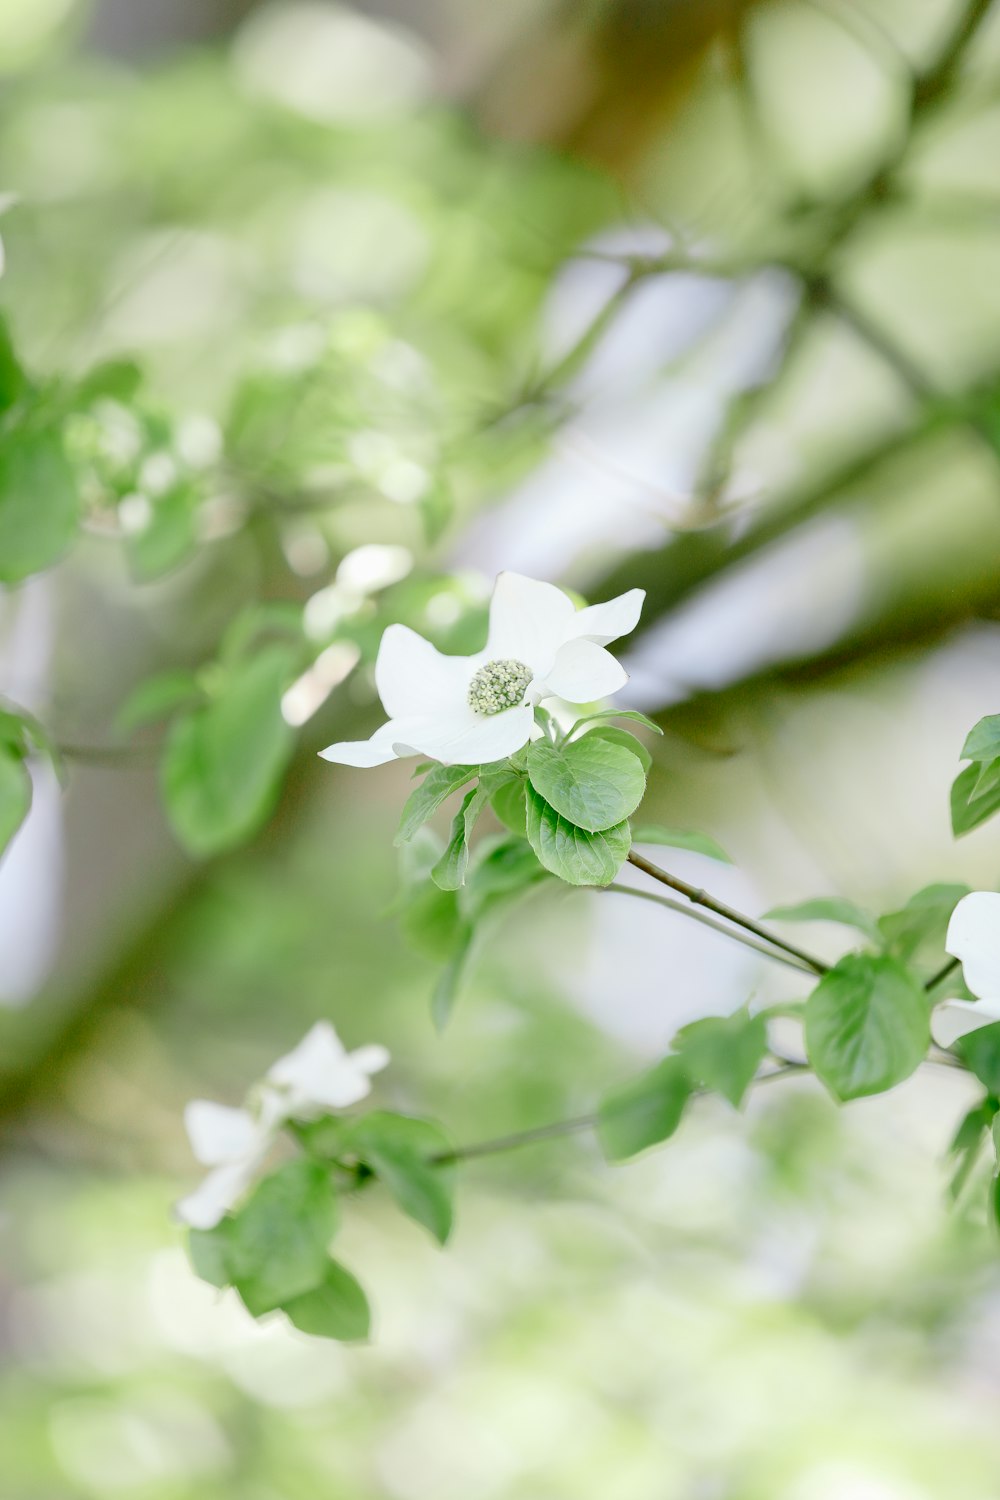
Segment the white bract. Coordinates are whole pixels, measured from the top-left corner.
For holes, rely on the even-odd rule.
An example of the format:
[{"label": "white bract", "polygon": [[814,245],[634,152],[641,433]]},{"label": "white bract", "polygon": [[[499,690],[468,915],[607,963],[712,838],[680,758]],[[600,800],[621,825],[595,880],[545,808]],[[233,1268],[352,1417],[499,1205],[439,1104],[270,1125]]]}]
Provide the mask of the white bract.
[{"label": "white bract", "polygon": [[945,946],[947,952],[962,962],[966,985],[979,998],[974,1002],[949,998],[936,1008],[933,1023],[934,1036],[940,1045],[948,1046],[965,1034],[1000,1019],[1000,894],[991,892],[974,892],[959,901],[950,920]]},{"label": "white bract", "polygon": [[347,1053],[329,1021],[317,1022],[293,1051],[277,1061],[250,1093],[246,1107],[236,1108],[205,1100],[191,1101],[185,1111],[185,1124],[195,1159],[211,1169],[199,1187],[176,1205],[177,1217],[192,1227],[205,1230],[215,1226],[246,1190],[285,1123],[292,1119],[306,1121],[358,1102],[371,1091],[370,1075],[386,1067],[390,1056],[384,1047],[372,1045]]},{"label": "white bract", "polygon": [[533,735],[535,705],[552,696],[574,704],[589,704],[621,689],[628,675],[605,646],[636,627],[645,593],[636,588],[610,601],[578,610],[560,588],[507,571],[498,576],[490,606],[488,639],[485,649],[468,657],[442,655],[429,641],[402,624],[391,625],[382,637],[375,669],[376,686],[389,719],[368,741],[335,743],[321,753],[325,759],[358,767],[376,766],[396,758],[419,754],[445,764],[482,764],[504,759],[524,746]]}]

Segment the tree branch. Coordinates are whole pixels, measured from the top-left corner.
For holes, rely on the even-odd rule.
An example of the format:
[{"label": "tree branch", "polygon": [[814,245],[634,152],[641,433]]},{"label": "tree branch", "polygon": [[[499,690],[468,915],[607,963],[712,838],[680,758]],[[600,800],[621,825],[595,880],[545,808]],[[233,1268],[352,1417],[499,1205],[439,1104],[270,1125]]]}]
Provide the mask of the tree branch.
[{"label": "tree branch", "polygon": [[627,857],[629,862],[652,878],[683,895],[694,904],[705,907],[714,913],[796,959],[815,975],[821,976],[829,971],[830,965],[772,933],[760,923],[711,896],[708,892],[662,870],[632,848]]}]

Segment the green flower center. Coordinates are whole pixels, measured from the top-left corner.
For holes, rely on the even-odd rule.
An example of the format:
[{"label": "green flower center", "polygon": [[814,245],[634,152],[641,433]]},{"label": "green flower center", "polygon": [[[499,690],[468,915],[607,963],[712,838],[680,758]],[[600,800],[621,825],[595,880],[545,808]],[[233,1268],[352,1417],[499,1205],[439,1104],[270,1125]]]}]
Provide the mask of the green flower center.
[{"label": "green flower center", "polygon": [[467,700],[472,709],[478,714],[492,715],[521,704],[526,690],[533,677],[532,670],[521,661],[514,659],[501,659],[486,663],[474,675],[469,686]]}]

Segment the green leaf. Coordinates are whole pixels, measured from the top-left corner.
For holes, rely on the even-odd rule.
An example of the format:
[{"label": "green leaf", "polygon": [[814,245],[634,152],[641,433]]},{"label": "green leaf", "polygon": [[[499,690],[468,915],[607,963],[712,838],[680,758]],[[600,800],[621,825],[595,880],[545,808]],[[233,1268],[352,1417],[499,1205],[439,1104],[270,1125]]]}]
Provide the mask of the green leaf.
[{"label": "green leaf", "polygon": [[595,833],[588,832],[561,816],[530,786],[527,790],[527,834],[534,852],[545,869],[571,885],[607,885],[613,880],[627,857],[631,844],[630,830],[627,821]]},{"label": "green leaf", "polygon": [[882,916],[878,922],[879,931],[886,948],[904,963],[914,959],[921,950],[931,948],[939,952],[943,950],[948,925],[953,911],[959,900],[969,893],[969,886],[954,883],[931,885],[916,893],[901,910]]},{"label": "green leaf", "polygon": [[662,737],[664,730],[653,720],[639,711],[612,708],[587,715],[577,720],[570,732],[571,733],[584,724],[603,719],[619,719],[639,723]]},{"label": "green leaf", "polygon": [[928,1001],[918,982],[899,962],[890,956],[855,954],[846,956],[823,978],[806,1003],[805,1028],[807,1051],[816,1073],[838,1099],[848,1100],[885,1091],[908,1077],[924,1058],[930,1042]]},{"label": "green leaf", "polygon": [[53,429],[30,430],[22,425],[4,433],[0,449],[0,583],[15,583],[54,564],[71,543],[76,533],[78,502],[74,476],[64,452],[60,435]]},{"label": "green leaf", "polygon": [[659,845],[687,849],[724,863],[732,863],[731,859],[718,843],[709,836],[695,831],[680,830],[657,825],[644,824],[633,830],[633,843]]},{"label": "green leaf", "polygon": [[327,1170],[320,1162],[299,1158],[286,1164],[263,1180],[228,1224],[228,1264],[233,1282],[250,1312],[258,1316],[313,1288],[322,1281],[328,1258],[327,1250],[337,1225],[336,1201]]},{"label": "green leaf", "polygon": [[285,1301],[283,1309],[295,1327],[306,1334],[348,1342],[365,1340],[369,1337],[371,1316],[368,1302],[363,1289],[355,1277],[337,1261],[328,1258],[325,1274],[320,1284],[303,1294]]},{"label": "green leaf", "polygon": [[962,1059],[970,1070],[985,1086],[990,1095],[1000,1097],[1000,1021],[977,1028],[960,1038],[954,1044],[954,1050]]},{"label": "green leaf", "polygon": [[431,1015],[435,1028],[440,1032],[446,1026],[458,997],[459,989],[464,977],[472,942],[472,930],[468,927],[463,927],[460,941],[452,957],[440,975],[431,1000]]},{"label": "green leaf", "polygon": [[434,1166],[429,1159],[449,1152],[450,1145],[441,1128],[432,1121],[381,1111],[376,1111],[359,1119],[350,1130],[348,1144],[375,1173],[405,1214],[425,1227],[443,1245],[449,1238],[453,1220],[453,1173],[446,1165]]},{"label": "green leaf", "polygon": [[589,734],[558,748],[544,740],[531,742],[528,753],[528,776],[532,789],[561,816],[577,827],[592,833],[611,828],[623,822],[637,807],[645,791],[645,777],[641,763],[629,750]]},{"label": "green leaf", "polygon": [[191,1229],[188,1236],[188,1249],[193,1269],[201,1279],[218,1288],[228,1287],[231,1283],[229,1236],[230,1220],[225,1219],[209,1230]]},{"label": "green leaf", "polygon": [[605,1095],[599,1106],[597,1133],[602,1150],[609,1161],[623,1160],[667,1139],[676,1131],[692,1089],[691,1081],[681,1057],[670,1056],[639,1077]]},{"label": "green leaf", "polygon": [[412,839],[414,835],[443,803],[458,789],[478,774],[479,766],[458,765],[454,766],[436,765],[428,774],[426,778],[410,795],[404,806],[399,827],[394,842],[397,847]]},{"label": "green leaf", "polygon": [[690,1023],[679,1031],[674,1041],[675,1050],[682,1059],[690,1078],[700,1086],[720,1094],[736,1107],[740,1106],[767,1050],[767,1031],[764,1015],[751,1016],[745,1007],[726,1017],[710,1017]]},{"label": "green leaf", "polygon": [[476,922],[508,897],[518,895],[530,886],[548,877],[528,842],[524,838],[508,837],[486,845],[473,863],[460,899],[461,910],[470,921]]},{"label": "green leaf", "polygon": [[851,900],[835,897],[820,897],[789,905],[776,906],[764,914],[764,920],[789,922],[810,921],[825,921],[855,928],[877,945],[882,946],[882,935],[874,916]]},{"label": "green leaf", "polygon": [[168,717],[178,708],[201,698],[202,694],[198,681],[193,673],[178,670],[159,674],[140,683],[128,696],[115,717],[115,727],[120,733],[129,734],[139,728]]},{"label": "green leaf", "polygon": [[483,767],[478,785],[467,793],[453,822],[449,841],[441,857],[431,871],[431,878],[442,890],[455,890],[464,884],[470,856],[470,837],[481,813],[496,790],[513,778],[514,773],[506,769],[494,769]]},{"label": "green leaf", "polygon": [[971,1107],[960,1123],[949,1147],[950,1154],[957,1156],[959,1160],[949,1185],[949,1193],[953,1199],[957,1199],[974,1167],[986,1133],[995,1124],[997,1109],[996,1100],[984,1099]]},{"label": "green leaf", "polygon": [[526,838],[526,817],[525,784],[522,778],[518,777],[513,780],[505,782],[491,797],[491,804],[496,817],[513,833]]},{"label": "green leaf", "polygon": [[982,763],[988,762],[1000,757],[1000,715],[991,715],[980,719],[968,735],[963,746],[960,758]]},{"label": "green leaf", "polygon": [[172,724],[161,768],[161,786],[171,823],[182,844],[194,856],[209,856],[234,847],[257,830],[273,810],[280,792],[281,780],[292,753],[295,736],[281,715],[280,697],[290,675],[293,657],[287,647],[272,645],[230,670],[213,700],[176,719]]},{"label": "green leaf", "polygon": [[612,725],[598,724],[586,732],[588,737],[594,737],[619,746],[635,756],[641,763],[644,774],[648,776],[652,768],[652,756],[646,746],[633,734],[628,731]]},{"label": "green leaf", "polygon": [[0,413],[11,407],[27,392],[27,382],[23,370],[17,358],[6,321],[0,316]]},{"label": "green leaf", "polygon": [[76,389],[75,398],[77,404],[83,406],[100,399],[110,399],[125,403],[131,402],[136,395],[142,382],[142,371],[135,362],[124,359],[112,359],[96,364],[84,375]]},{"label": "green leaf", "polygon": [[9,745],[0,746],[0,855],[4,852],[29,812],[32,798],[32,782],[21,753]]},{"label": "green leaf", "polygon": [[953,834],[958,837],[976,828],[1000,810],[1000,784],[992,786],[990,790],[978,796],[976,790],[982,776],[982,767],[978,762],[963,769],[954,782],[951,789],[951,815]]},{"label": "green leaf", "polygon": [[971,800],[975,800],[1000,786],[1000,759],[996,759],[980,767],[980,774],[971,794]]},{"label": "green leaf", "polygon": [[125,548],[133,574],[139,582],[156,579],[176,568],[193,553],[196,543],[196,509],[200,497],[193,484],[181,483],[152,502],[148,525],[126,537]]}]

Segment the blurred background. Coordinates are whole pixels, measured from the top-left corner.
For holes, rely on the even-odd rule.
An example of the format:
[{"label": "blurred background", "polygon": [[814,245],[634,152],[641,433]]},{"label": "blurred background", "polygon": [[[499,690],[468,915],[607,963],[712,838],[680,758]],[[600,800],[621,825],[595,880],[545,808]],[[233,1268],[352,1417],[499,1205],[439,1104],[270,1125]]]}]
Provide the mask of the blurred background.
[{"label": "blurred background", "polygon": [[[509,566],[601,598],[639,584],[649,598],[629,652],[630,700],[660,721],[648,814],[714,836],[735,865],[671,851],[670,867],[748,910],[834,893],[886,912],[934,880],[996,887],[1000,854],[992,824],[955,845],[946,797],[966,729],[1000,697],[1000,9],[988,0],[392,0],[353,8],[320,0],[0,0],[0,188],[9,193],[0,304],[37,375],[135,357],[144,374],[137,407],[104,398],[79,416],[75,441],[94,461],[86,527],[60,567],[0,596],[0,692],[39,715],[63,750],[69,785],[37,771],[34,808],[0,868],[0,1492],[5,1500],[605,1500],[989,1500],[1000,1472],[1000,1263],[975,1182],[951,1204],[946,1147],[974,1089],[943,1070],[841,1113],[808,1081],[765,1091],[742,1116],[706,1100],[665,1150],[611,1171],[588,1141],[552,1142],[463,1170],[457,1237],[443,1255],[374,1196],[351,1216],[343,1248],[376,1305],[374,1345],[342,1349],[251,1318],[190,1273],[169,1204],[196,1179],[180,1116],[194,1094],[231,1101],[321,1015],[352,1045],[383,1041],[394,1055],[376,1096],[388,1106],[439,1115],[462,1142],[583,1111],[694,1017],[799,994],[785,975],[679,916],[596,892],[535,898],[482,943],[450,1026],[437,1036],[428,1009],[437,966],[406,949],[389,910],[398,884],[392,838],[408,770],[355,771],[318,762],[315,750],[379,722],[370,666],[383,625],[402,618],[453,651],[474,646],[494,573]],[[247,846],[200,861],[182,851],[161,810],[155,728],[126,738],[115,718],[137,681],[216,660],[239,620],[269,621],[298,610],[316,658],[282,705],[298,740],[273,816]],[[164,433],[186,475],[182,502],[155,504]],[[800,938],[831,958],[849,938],[818,924]]]}]

